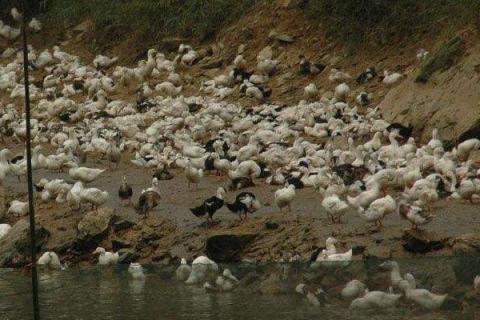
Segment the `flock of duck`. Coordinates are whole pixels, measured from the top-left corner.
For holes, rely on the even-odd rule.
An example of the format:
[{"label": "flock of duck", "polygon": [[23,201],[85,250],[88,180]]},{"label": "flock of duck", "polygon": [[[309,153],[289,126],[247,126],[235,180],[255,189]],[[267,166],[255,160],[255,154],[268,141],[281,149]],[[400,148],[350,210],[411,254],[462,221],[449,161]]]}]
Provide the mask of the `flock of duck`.
[{"label": "flock of duck", "polygon": [[[33,105],[31,126],[34,146],[32,160],[33,169],[67,173],[69,178],[36,181],[35,187],[42,202],[66,203],[75,211],[88,204],[94,209],[105,204],[111,193],[88,185],[95,182],[107,169],[83,166],[88,156],[99,155],[116,169],[126,155],[132,155],[129,161],[135,166],[154,171],[150,185],[140,192],[134,208],[144,216],[161,203],[160,181],[174,178],[172,169],[181,168],[189,189],[199,184],[207,171],[227,179],[224,187],[218,187],[216,194],[191,208],[193,215],[206,218],[208,224],[214,221],[214,214],[225,205],[242,220],[262,206],[253,192],[239,192],[232,203],[225,202],[226,193],[263,183],[278,186],[273,201],[280,211],[291,211],[298,193],[304,188],[313,188],[318,191],[321,204],[332,223],[341,223],[346,212],[352,208],[366,221],[381,228],[384,216],[395,213],[410,223],[414,229],[429,223],[434,216],[433,205],[441,198],[461,199],[473,202],[480,194],[480,171],[469,158],[471,152],[480,148],[480,139],[465,140],[448,150],[435,129],[428,144],[420,145],[412,135],[413,128],[383,120],[380,111],[371,105],[371,94],[364,91],[352,98],[351,84],[361,86],[378,78],[384,86],[392,86],[405,76],[386,72],[380,77],[374,68],[368,68],[353,81],[348,73],[331,67],[329,77],[334,93],[321,95],[314,82],[305,87],[305,100],[291,106],[267,103],[272,91],[268,86],[269,78],[276,73],[280,61],[274,59],[271,50],[262,50],[259,54],[253,67],[239,54],[224,73],[202,83],[197,97],[181,95],[191,76],[179,74],[201,60],[200,52],[183,43],[172,61],[154,49],[149,49],[146,58],[133,67],[116,65],[118,58],[98,55],[91,64],[82,63],[79,57],[64,51],[58,46],[40,51],[30,46],[28,55],[33,73],[30,88]],[[390,260],[381,265],[391,271],[391,292],[371,291],[357,279],[349,282],[340,294],[351,302],[351,308],[388,308],[396,305],[402,297],[427,309],[439,308],[447,295],[437,295],[416,286],[415,278],[410,274],[400,275],[398,264]],[[14,139],[22,143],[26,139],[25,116],[19,109],[24,92],[21,52],[12,46],[0,55],[0,92],[10,104],[0,103],[0,140]],[[219,266],[207,257],[199,256],[189,266],[184,258],[176,273],[177,279],[188,284],[202,284],[207,291],[230,291],[238,285],[238,279],[227,269],[213,281],[207,280],[209,274],[218,275]],[[0,185],[4,185],[8,176],[22,178],[26,173],[25,154],[15,155],[4,146],[0,151]],[[330,237],[312,265],[337,268],[350,264],[353,250],[342,253],[337,252],[334,239]],[[308,76],[323,72],[328,66],[311,62],[304,56],[299,56],[299,75]],[[126,204],[131,204],[135,192],[124,175],[119,183],[118,198]],[[100,247],[94,251],[100,265],[116,265],[120,255]],[[44,252],[37,264],[53,269],[65,269],[56,253]],[[258,105],[247,109],[226,99],[235,93],[258,100]],[[311,291],[302,283],[296,290],[316,306],[324,290]],[[6,213],[20,216],[28,213],[28,203],[13,199]],[[0,37],[13,40],[19,36],[19,30],[0,22]],[[145,279],[143,266],[132,262],[128,270],[134,279]],[[6,236],[11,228],[9,224],[0,224],[0,239]],[[135,93],[135,102],[128,98],[112,98],[126,92]],[[29,25],[35,31],[41,31],[41,23],[35,19]],[[20,21],[18,11],[11,10],[14,21]],[[480,286],[478,276],[474,285]],[[53,148],[53,154],[44,152]]]}]

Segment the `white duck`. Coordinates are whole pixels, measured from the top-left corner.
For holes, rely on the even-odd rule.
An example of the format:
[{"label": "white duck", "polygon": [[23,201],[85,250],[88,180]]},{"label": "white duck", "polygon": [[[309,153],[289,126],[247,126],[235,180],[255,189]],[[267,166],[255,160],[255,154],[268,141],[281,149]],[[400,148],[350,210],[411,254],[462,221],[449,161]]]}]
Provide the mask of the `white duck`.
[{"label": "white duck", "polygon": [[191,266],[188,265],[186,259],[182,257],[180,266],[177,268],[176,273],[176,278],[178,281],[185,282],[189,277],[192,270]]},{"label": "white duck", "polygon": [[405,293],[405,298],[410,301],[411,301],[425,309],[430,310],[434,310],[440,308],[445,301],[448,295],[446,294],[440,295],[434,294],[429,291],[425,289],[416,289],[416,283],[415,278],[410,273],[408,280],[410,284],[410,288],[407,289]]},{"label": "white duck", "polygon": [[398,213],[401,218],[409,221],[412,225],[412,230],[417,230],[419,225],[425,225],[432,221],[433,216],[429,214],[423,209],[419,207],[405,204],[401,202],[398,207]]},{"label": "white duck", "polygon": [[103,191],[99,189],[95,188],[87,188],[89,189],[84,189],[80,190],[80,197],[81,201],[89,203],[92,205],[92,209],[98,209],[98,207],[104,204],[108,199],[109,195],[107,191]]},{"label": "white duck", "polygon": [[367,293],[363,297],[357,298],[350,303],[350,309],[358,309],[362,310],[369,309],[384,309],[391,308],[396,306],[402,296],[401,294],[395,294],[387,293],[380,291],[368,291],[367,289]]},{"label": "white duck", "polygon": [[194,168],[190,159],[188,159],[187,165],[185,169],[185,175],[187,179],[188,183],[188,187],[189,189],[191,184],[195,184],[198,189],[198,185],[200,181],[203,176],[203,170]]},{"label": "white duck", "polygon": [[345,287],[342,289],[341,294],[344,299],[354,299],[360,296],[363,296],[366,290],[368,290],[367,286],[365,284],[358,280],[354,279],[347,283]]},{"label": "white duck", "polygon": [[38,265],[46,267],[53,270],[65,270],[66,266],[62,265],[58,256],[55,252],[51,251],[47,251],[49,252],[45,252],[38,260],[37,263]]},{"label": "white duck", "polygon": [[85,183],[87,183],[91,182],[95,180],[99,177],[99,175],[106,171],[105,169],[99,169],[83,167],[74,167],[69,170],[69,176],[75,180],[79,180]]},{"label": "white duck", "polygon": [[336,194],[334,194],[324,198],[322,202],[322,207],[326,210],[327,214],[327,215],[331,220],[334,223],[339,223],[341,222],[341,218],[349,207],[347,203],[339,198]]},{"label": "white duck", "polygon": [[11,225],[7,224],[0,224],[0,240],[6,236],[10,230],[11,229]]},{"label": "white duck", "polygon": [[281,211],[286,207],[288,208],[288,211],[291,211],[291,203],[294,199],[296,194],[295,191],[295,186],[293,185],[286,185],[284,188],[280,189],[275,192],[275,203],[277,206]]},{"label": "white duck", "polygon": [[118,252],[115,253],[111,252],[107,252],[104,248],[100,247],[97,247],[95,251],[91,254],[99,254],[98,263],[100,265],[113,265],[117,264],[119,257],[119,256]]},{"label": "white duck", "polygon": [[141,280],[145,279],[144,269],[140,263],[130,263],[128,270],[128,272],[132,277],[135,280]]},{"label": "white duck", "polygon": [[29,207],[27,202],[23,202],[16,200],[14,200],[10,202],[9,208],[7,212],[7,214],[13,214],[18,216],[22,216],[27,214],[29,210]]},{"label": "white duck", "polygon": [[383,219],[387,214],[396,212],[397,206],[395,200],[390,195],[386,195],[388,196],[376,200],[372,202],[366,210],[362,207],[358,207],[358,212],[360,217],[370,222],[374,222],[377,226],[383,226]]}]

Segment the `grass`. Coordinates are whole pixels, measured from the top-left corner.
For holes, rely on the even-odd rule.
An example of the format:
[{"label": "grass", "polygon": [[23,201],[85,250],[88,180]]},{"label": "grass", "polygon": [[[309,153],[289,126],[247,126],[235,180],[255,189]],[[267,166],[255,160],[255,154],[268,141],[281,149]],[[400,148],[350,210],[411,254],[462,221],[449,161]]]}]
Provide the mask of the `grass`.
[{"label": "grass", "polygon": [[131,32],[137,32],[147,35],[153,40],[157,40],[163,37],[171,36],[192,37],[203,40],[213,37],[220,28],[237,17],[241,15],[255,4],[257,0],[232,1],[228,0],[74,0],[48,0],[46,17],[53,22],[65,25],[74,25],[88,18],[92,19],[96,28],[95,32],[100,33],[105,30],[119,29],[125,35]]},{"label": "grass", "polygon": [[363,43],[379,45],[385,45],[397,41],[407,40],[412,38],[416,39],[419,35],[445,31],[445,27],[450,28],[457,28],[458,26],[470,24],[480,25],[480,19],[478,15],[480,11],[480,0],[428,0],[422,1],[412,0],[311,0],[304,7],[304,11],[307,16],[320,22],[330,36],[337,37],[345,43],[354,46]]},{"label": "grass", "polygon": [[432,74],[440,70],[440,71],[447,70],[454,63],[456,58],[461,55],[464,51],[464,41],[462,37],[457,36],[446,43],[442,45],[440,49],[429,57],[427,59],[422,65],[415,79],[416,82],[420,82],[424,83],[428,81]]}]

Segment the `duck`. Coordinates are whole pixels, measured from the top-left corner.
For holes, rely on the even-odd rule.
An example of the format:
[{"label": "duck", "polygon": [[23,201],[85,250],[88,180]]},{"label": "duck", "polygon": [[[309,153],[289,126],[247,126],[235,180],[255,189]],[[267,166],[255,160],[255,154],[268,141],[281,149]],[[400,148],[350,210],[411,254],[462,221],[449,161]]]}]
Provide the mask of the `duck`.
[{"label": "duck", "polygon": [[354,279],[347,283],[345,287],[343,288],[341,292],[341,296],[345,299],[351,300],[352,299],[358,298],[359,296],[363,296],[366,290],[368,290],[367,286],[365,284],[358,280]]},{"label": "duck", "polygon": [[133,195],[133,190],[132,188],[127,182],[126,176],[123,176],[122,179],[122,183],[118,191],[118,195],[121,201],[123,202],[127,201],[128,204],[131,204],[131,199]]},{"label": "duck", "polygon": [[81,181],[84,183],[88,183],[92,182],[98,178],[102,173],[106,171],[105,169],[101,169],[82,167],[74,167],[70,169],[69,170],[69,176],[74,179],[77,180]]},{"label": "duck", "polygon": [[213,222],[213,216],[215,212],[222,208],[225,202],[224,199],[226,192],[223,187],[219,187],[217,190],[216,196],[211,197],[205,200],[200,206],[195,208],[191,208],[190,210],[194,215],[198,217],[207,215],[207,223]]},{"label": "duck", "polygon": [[132,277],[135,280],[144,280],[145,278],[144,270],[142,265],[139,263],[135,263],[131,262],[128,268],[128,272]]},{"label": "duck", "polygon": [[313,83],[311,83],[305,87],[304,90],[304,94],[305,96],[308,100],[316,98],[318,94],[318,90],[317,86]]},{"label": "duck", "polygon": [[350,88],[346,83],[342,83],[335,87],[334,96],[335,97],[337,101],[345,102],[348,97],[350,93]]},{"label": "duck", "polygon": [[403,74],[397,73],[391,73],[386,70],[385,69],[383,78],[382,83],[388,86],[392,86],[405,77]]},{"label": "duck", "polygon": [[58,256],[55,252],[51,251],[47,251],[38,259],[37,264],[37,265],[42,266],[48,268],[52,270],[65,270],[66,266],[62,265]]},{"label": "duck", "polygon": [[185,282],[189,277],[192,270],[191,266],[189,266],[186,259],[182,257],[180,266],[176,269],[176,273],[175,273],[177,281]]},{"label": "duck", "polygon": [[364,296],[354,299],[351,303],[349,308],[352,310],[378,309],[385,309],[395,307],[398,303],[402,295],[398,294],[387,293],[380,291],[370,291],[366,290],[366,294]]},{"label": "duck", "polygon": [[135,207],[135,208],[140,215],[144,215],[146,217],[150,211],[156,207],[160,204],[161,197],[159,193],[153,190],[144,190],[141,194]]},{"label": "duck", "polygon": [[291,211],[291,203],[294,199],[296,194],[295,191],[295,186],[290,184],[286,184],[284,188],[276,190],[274,198],[275,198],[275,203],[280,210],[281,212],[286,206],[288,209],[288,211]]},{"label": "duck", "polygon": [[235,286],[239,283],[239,280],[234,276],[233,275],[229,269],[225,269],[221,276],[217,277],[216,281],[215,282],[215,286],[222,291],[229,291],[233,290]]},{"label": "duck", "polygon": [[28,25],[30,29],[35,30],[33,31],[38,32],[42,30],[42,24],[39,20],[34,17],[29,23]]},{"label": "duck", "polygon": [[318,63],[313,63],[308,60],[303,54],[299,55],[299,73],[302,75],[317,74],[323,71],[326,67],[324,64]]},{"label": "duck", "polygon": [[341,218],[345,213],[348,210],[349,206],[346,202],[342,200],[335,194],[329,196],[327,196],[323,199],[322,203],[322,207],[326,210],[328,216],[332,222],[333,223],[339,223],[341,222]]},{"label": "duck", "polygon": [[256,186],[251,177],[244,177],[240,176],[240,177],[229,178],[229,179],[226,184],[227,190],[232,191]]},{"label": "duck", "polygon": [[457,150],[457,156],[460,160],[464,161],[468,159],[471,152],[480,148],[480,139],[474,138],[463,141],[459,145],[458,143]]},{"label": "duck", "polygon": [[[295,289],[296,292],[304,296],[311,305],[315,307],[319,307],[320,306],[320,302],[315,293],[314,293],[307,289],[307,287],[305,284],[301,283],[302,284],[297,285]],[[319,293],[324,291],[321,289],[319,289]]]},{"label": "duck", "polygon": [[248,192],[243,192],[236,196],[236,200],[232,203],[226,203],[227,208],[233,213],[239,216],[240,221],[246,220],[248,212],[253,213],[260,208],[260,204],[256,198],[252,193]]},{"label": "duck", "polygon": [[98,55],[94,58],[93,63],[93,65],[98,69],[104,69],[108,68],[116,62],[118,61],[118,57],[114,57],[112,58],[102,55]]},{"label": "duck", "polygon": [[107,191],[103,191],[97,188],[83,188],[80,192],[80,197],[81,201],[86,202],[91,204],[92,208],[92,210],[98,210],[98,207],[104,204],[108,200],[109,194]]},{"label": "duck", "polygon": [[362,207],[357,208],[360,217],[370,222],[374,222],[376,226],[383,227],[383,219],[386,215],[391,213],[396,212],[397,208],[396,201],[389,195],[386,196],[378,199],[372,202],[366,210]]},{"label": "duck", "polygon": [[366,185],[367,189],[359,194],[355,197],[353,197],[347,196],[347,201],[351,206],[355,208],[362,207],[364,208],[369,206],[372,202],[379,198],[380,194],[381,188],[379,183],[375,181],[369,181]]},{"label": "duck", "polygon": [[11,225],[7,224],[0,224],[0,240],[5,237],[6,237],[8,233],[11,229]]},{"label": "duck", "polygon": [[117,252],[108,252],[102,247],[97,247],[93,253],[91,253],[95,255],[97,254],[99,255],[98,262],[99,265],[105,265],[105,266],[117,264],[119,259],[119,253]]},{"label": "duck", "polygon": [[183,88],[182,86],[177,87],[172,83],[168,81],[165,81],[155,86],[155,90],[166,96],[172,97],[176,96],[180,94]]},{"label": "duck", "polygon": [[267,184],[272,185],[284,185],[285,183],[286,178],[285,177],[282,173],[282,172],[281,168],[279,168],[275,170],[275,173],[268,177],[267,176],[266,182]]},{"label": "duck", "polygon": [[29,206],[27,202],[17,201],[19,200],[14,200],[10,202],[8,210],[7,209],[7,214],[13,214],[18,216],[22,216],[26,215],[29,211]]},{"label": "duck", "polygon": [[399,264],[395,261],[391,260],[390,260],[383,262],[379,267],[383,269],[391,271],[390,272],[390,277],[391,285],[393,289],[399,289],[403,294],[410,286],[409,282],[403,277],[410,278],[406,275],[404,277],[401,276]]},{"label": "duck", "polygon": [[425,225],[431,222],[433,218],[433,216],[429,214],[423,209],[417,206],[411,205],[401,202],[398,207],[397,211],[399,215],[402,219],[407,220],[411,223],[411,230],[417,230],[419,225]]},{"label": "duck", "polygon": [[317,257],[315,261],[314,265],[319,265],[331,268],[348,266],[351,263],[353,252],[350,248],[347,252],[343,253],[330,253],[326,250],[322,250]]},{"label": "duck", "polygon": [[205,256],[199,256],[193,260],[192,265],[192,270],[188,278],[184,284],[191,285],[197,284],[203,282],[207,278],[217,273],[219,269],[217,264],[212,260]]},{"label": "duck", "polygon": [[430,310],[435,310],[440,308],[443,304],[448,296],[448,294],[439,295],[431,292],[425,289],[416,289],[416,283],[415,278],[410,274],[409,280],[410,286],[406,291],[405,296],[406,300],[411,301],[425,309]]},{"label": "duck", "polygon": [[191,184],[195,184],[198,189],[199,182],[203,176],[203,170],[194,168],[190,159],[188,159],[186,168],[185,169],[185,175],[187,179],[188,183],[188,188],[190,188]]}]

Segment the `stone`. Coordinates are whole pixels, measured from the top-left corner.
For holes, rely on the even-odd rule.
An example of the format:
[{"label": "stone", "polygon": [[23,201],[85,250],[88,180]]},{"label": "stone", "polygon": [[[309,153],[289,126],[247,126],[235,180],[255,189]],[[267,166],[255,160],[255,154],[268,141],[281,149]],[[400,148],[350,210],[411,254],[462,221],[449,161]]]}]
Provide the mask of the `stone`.
[{"label": "stone", "polygon": [[364,253],[363,254],[364,258],[368,259],[369,258],[373,258],[385,260],[391,257],[392,253],[392,249],[387,246],[377,245],[371,245],[366,248]]},{"label": "stone", "polygon": [[[28,219],[23,219],[15,223],[5,237],[0,240],[0,267],[20,267],[28,263],[30,252],[30,225]],[[49,235],[49,231],[39,224],[36,224],[36,244],[37,250],[39,252],[48,239]]]},{"label": "stone", "polygon": [[257,236],[257,234],[244,234],[226,233],[224,234],[219,234],[211,236],[207,239],[206,246],[206,252],[208,257],[217,262],[224,263],[241,262],[241,254],[248,244],[252,242]]},{"label": "stone", "polygon": [[265,222],[265,229],[270,230],[277,230],[279,227],[279,223],[274,221],[269,221]]},{"label": "stone", "polygon": [[283,282],[279,274],[272,273],[264,280],[260,283],[258,290],[261,294],[268,295],[286,293],[286,291],[282,282]]},{"label": "stone", "polygon": [[139,257],[138,253],[133,249],[129,248],[123,248],[125,249],[121,249],[118,251],[119,257],[118,263],[123,264],[129,264],[136,261]]},{"label": "stone", "polygon": [[269,34],[268,36],[270,39],[278,41],[282,43],[293,43],[294,41],[294,40],[291,36],[287,35],[289,34],[279,33],[274,30],[272,30]]},{"label": "stone", "polygon": [[223,64],[223,58],[213,58],[215,59],[210,59],[202,64],[201,67],[203,69],[209,69],[220,68]]},{"label": "stone", "polygon": [[129,216],[120,216],[116,214],[115,214],[113,218],[113,228],[115,232],[116,232],[132,228],[133,227],[138,224],[138,219],[134,219],[133,217]]},{"label": "stone", "polygon": [[440,250],[444,248],[448,238],[436,233],[419,230],[408,230],[404,232],[402,237],[403,243],[403,248],[407,251],[415,253],[423,253]]},{"label": "stone", "polygon": [[273,51],[271,46],[266,46],[258,53],[257,58],[258,61],[272,59],[273,55]]},{"label": "stone", "polygon": [[82,247],[91,248],[95,247],[105,238],[109,231],[112,222],[114,210],[109,208],[101,208],[96,211],[91,211],[85,214],[78,224],[77,229],[77,239],[79,243]]},{"label": "stone", "polygon": [[237,54],[243,54],[245,52],[246,46],[245,44],[240,44],[237,50]]}]

